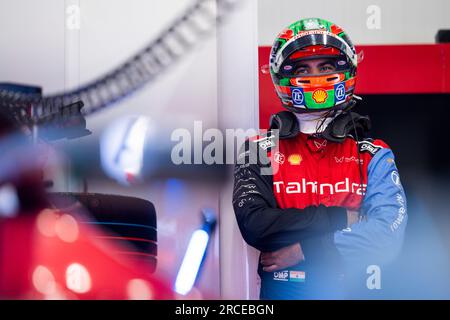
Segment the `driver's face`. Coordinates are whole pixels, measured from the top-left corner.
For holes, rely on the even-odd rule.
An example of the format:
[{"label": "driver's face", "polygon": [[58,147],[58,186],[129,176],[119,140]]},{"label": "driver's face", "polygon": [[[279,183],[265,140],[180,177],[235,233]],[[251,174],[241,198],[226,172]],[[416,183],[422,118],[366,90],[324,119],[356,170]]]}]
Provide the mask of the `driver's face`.
[{"label": "driver's face", "polygon": [[294,74],[297,75],[308,74],[313,75],[317,75],[331,72],[336,71],[336,67],[334,62],[332,59],[322,58],[317,58],[315,59],[305,60],[300,63],[296,66],[296,70],[294,70]]}]

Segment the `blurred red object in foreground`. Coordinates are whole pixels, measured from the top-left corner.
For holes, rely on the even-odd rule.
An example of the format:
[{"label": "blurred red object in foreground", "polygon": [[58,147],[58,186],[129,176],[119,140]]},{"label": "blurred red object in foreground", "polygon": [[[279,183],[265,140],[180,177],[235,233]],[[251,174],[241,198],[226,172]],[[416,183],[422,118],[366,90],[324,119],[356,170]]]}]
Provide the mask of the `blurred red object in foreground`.
[{"label": "blurred red object in foreground", "polygon": [[44,209],[36,215],[24,215],[14,218],[0,219],[0,299],[158,299],[175,299],[173,291],[163,282],[152,277],[146,265],[133,260],[127,259],[122,253],[128,249],[114,244],[101,238],[102,234],[100,230],[81,222],[78,216],[51,209]]}]

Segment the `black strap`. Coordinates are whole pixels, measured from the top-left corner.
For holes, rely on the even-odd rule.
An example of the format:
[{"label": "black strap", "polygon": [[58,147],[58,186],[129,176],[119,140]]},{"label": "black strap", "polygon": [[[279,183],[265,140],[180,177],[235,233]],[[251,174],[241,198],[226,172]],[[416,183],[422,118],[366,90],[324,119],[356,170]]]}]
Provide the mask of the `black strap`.
[{"label": "black strap", "polygon": [[279,139],[286,139],[295,137],[300,131],[298,120],[294,113],[287,111],[282,111],[272,115],[270,119],[270,130],[279,130]]},{"label": "black strap", "polygon": [[344,112],[338,116],[329,123],[327,127],[322,133],[322,137],[330,141],[339,143],[344,141],[345,138],[350,135],[357,136],[361,138],[366,137],[371,127],[370,117],[366,116],[362,116],[354,112]]}]

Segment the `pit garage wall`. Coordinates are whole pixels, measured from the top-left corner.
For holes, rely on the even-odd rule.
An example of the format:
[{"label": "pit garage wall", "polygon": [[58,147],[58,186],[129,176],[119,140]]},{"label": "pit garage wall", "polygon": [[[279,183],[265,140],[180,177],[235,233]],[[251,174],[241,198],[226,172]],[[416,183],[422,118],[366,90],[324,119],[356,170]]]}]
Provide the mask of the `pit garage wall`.
[{"label": "pit garage wall", "polygon": [[365,45],[380,44],[415,44],[434,43],[435,35],[438,29],[450,29],[450,1],[444,0],[433,0],[429,1],[417,0],[317,0],[310,1],[305,0],[258,0],[258,42],[260,46],[268,46],[272,44],[276,35],[285,27],[291,23],[301,18],[318,17],[326,19],[338,24],[346,30],[355,44]]},{"label": "pit garage wall", "polygon": [[[259,104],[258,87],[257,18],[258,0],[246,0],[229,20],[224,28],[218,29],[218,95],[219,125],[221,129],[232,128],[249,129],[258,127]],[[244,242],[237,225],[232,205],[232,179],[221,191],[219,203],[221,224],[220,225],[220,266],[221,296],[225,299],[258,299],[258,289],[257,268],[258,252]],[[228,175],[232,176],[231,169]]]}]

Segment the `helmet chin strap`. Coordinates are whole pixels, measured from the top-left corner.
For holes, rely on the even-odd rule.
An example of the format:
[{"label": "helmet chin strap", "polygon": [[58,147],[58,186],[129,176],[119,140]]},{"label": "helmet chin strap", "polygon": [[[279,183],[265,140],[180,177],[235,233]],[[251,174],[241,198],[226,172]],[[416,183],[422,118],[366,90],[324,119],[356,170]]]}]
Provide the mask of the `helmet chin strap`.
[{"label": "helmet chin strap", "polygon": [[295,113],[299,123],[300,131],[305,134],[313,134],[322,133],[326,129],[328,125],[340,112],[320,111],[322,112],[304,113]]}]

